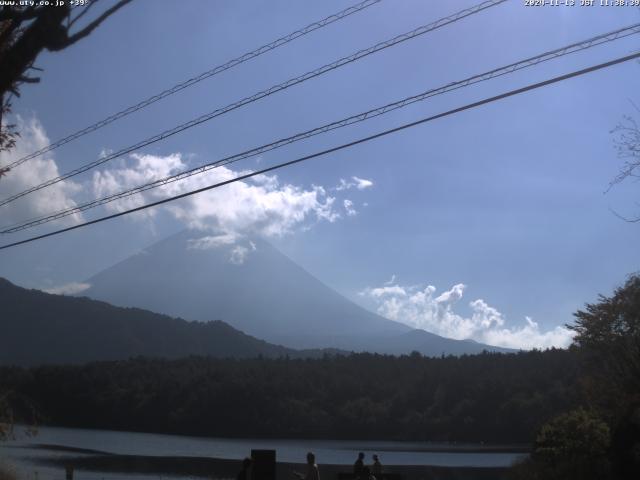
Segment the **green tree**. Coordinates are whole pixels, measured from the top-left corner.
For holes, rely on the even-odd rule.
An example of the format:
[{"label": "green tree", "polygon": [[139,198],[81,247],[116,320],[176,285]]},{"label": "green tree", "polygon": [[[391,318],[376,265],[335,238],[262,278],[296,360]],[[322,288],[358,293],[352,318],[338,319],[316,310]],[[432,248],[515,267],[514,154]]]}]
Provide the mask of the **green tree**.
[{"label": "green tree", "polygon": [[569,326],[576,332],[575,342],[583,357],[584,365],[583,384],[587,401],[598,408],[611,427],[612,433],[612,462],[618,478],[640,478],[640,276],[633,275],[609,297],[600,296],[598,303],[586,305],[585,310],[577,311],[575,323]]},{"label": "green tree", "polygon": [[640,275],[631,275],[623,286],[615,290],[614,295],[610,297],[600,295],[598,303],[586,305],[586,309],[575,313],[576,320],[574,324],[567,326],[576,332],[574,340],[577,345],[590,348],[610,350],[630,338],[638,338],[640,334]]},{"label": "green tree", "polygon": [[605,480],[612,477],[608,456],[611,443],[611,437],[608,425],[595,412],[579,408],[558,416],[542,426],[536,437],[531,457],[515,467],[510,475],[513,480],[591,480]]},{"label": "green tree", "polygon": [[567,326],[576,332],[574,342],[584,353],[589,372],[596,381],[596,387],[599,393],[594,400],[607,402],[611,408],[615,404],[625,410],[627,407],[623,400],[635,402],[640,394],[640,276],[632,274],[623,286],[617,289],[611,297],[600,296],[598,304],[586,304],[586,308],[575,313],[575,323]]},{"label": "green tree", "polygon": [[534,445],[533,456],[546,464],[556,467],[566,465],[572,470],[581,469],[580,479],[591,477],[602,478],[607,465],[607,454],[611,442],[609,426],[593,411],[588,411],[583,408],[579,408],[555,418],[543,426],[537,436]]}]

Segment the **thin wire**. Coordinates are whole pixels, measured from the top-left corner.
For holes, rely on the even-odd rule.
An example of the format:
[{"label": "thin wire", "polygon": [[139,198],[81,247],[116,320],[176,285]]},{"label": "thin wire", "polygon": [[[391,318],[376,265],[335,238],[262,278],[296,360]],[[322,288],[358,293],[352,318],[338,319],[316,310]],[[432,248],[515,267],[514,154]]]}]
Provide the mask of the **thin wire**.
[{"label": "thin wire", "polygon": [[390,129],[312,154],[249,173],[238,176],[234,178],[137,207],[51,232],[8,244],[0,246],[0,250],[6,249],[63,233],[147,209],[230,184],[319,157],[345,149],[419,125],[503,99],[566,80],[632,60],[640,57],[640,52],[633,54],[556,77],[513,90],[428,117]]},{"label": "thin wire", "polygon": [[144,108],[156,102],[209,78],[282,46],[310,33],[361,11],[382,1],[383,0],[366,0],[293,32],[258,48],[191,78],[112,115],[50,144],[19,159],[9,164],[5,168],[12,169],[31,159],[35,158],[77,139]]},{"label": "thin wire", "polygon": [[0,234],[13,233],[40,225],[93,208],[155,188],[188,178],[194,175],[201,174],[215,168],[237,162],[308,138],[370,119],[435,96],[495,78],[554,59],[626,37],[640,32],[640,22],[547,52],[455,82],[361,113],[285,138],[203,165],[181,172],[123,191],[73,207],[4,227],[0,230]]},{"label": "thin wire", "polygon": [[488,0],[479,4],[426,25],[421,26],[410,32],[399,35],[391,39],[362,50],[282,83],[206,114],[123,149],[77,168],[65,174],[48,180],[38,185],[25,190],[0,201],[0,207],[12,202],[17,199],[89,170],[114,159],[169,137],[251,103],[351,63],[377,52],[391,47],[467,17],[507,1],[508,0]]}]

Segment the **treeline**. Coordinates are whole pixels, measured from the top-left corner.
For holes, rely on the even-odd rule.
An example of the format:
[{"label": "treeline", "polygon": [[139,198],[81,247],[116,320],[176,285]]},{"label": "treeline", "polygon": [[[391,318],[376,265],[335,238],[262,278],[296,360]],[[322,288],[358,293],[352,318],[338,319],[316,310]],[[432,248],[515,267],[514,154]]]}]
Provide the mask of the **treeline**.
[{"label": "treeline", "polygon": [[81,366],[46,366],[34,368],[0,367],[0,386],[29,401],[43,422],[54,425],[215,436],[285,437],[490,442],[530,442],[543,423],[580,403],[580,352],[574,349],[540,351],[512,354],[487,353],[473,356],[429,358],[416,354],[398,357],[368,354],[339,355],[310,360],[261,358],[240,360],[193,357],[177,360],[167,360],[139,358],[126,361],[92,363]]}]

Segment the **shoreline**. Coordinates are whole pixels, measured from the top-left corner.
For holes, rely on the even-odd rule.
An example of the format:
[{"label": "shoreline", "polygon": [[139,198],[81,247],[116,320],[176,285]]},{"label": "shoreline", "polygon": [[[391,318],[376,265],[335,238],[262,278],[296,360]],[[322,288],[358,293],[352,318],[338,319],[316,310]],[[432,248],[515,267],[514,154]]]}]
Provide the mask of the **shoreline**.
[{"label": "shoreline", "polygon": [[[528,454],[531,450],[529,446],[501,445],[464,445],[460,446],[434,445],[435,446],[394,448],[390,447],[378,447],[376,450],[380,452],[405,452],[436,453],[501,453]],[[23,445],[6,445],[5,448],[29,448],[56,451],[75,453],[81,453],[103,455],[115,455],[109,452],[98,450],[75,447],[53,444],[46,444]],[[341,450],[349,450],[346,447]]]},{"label": "shoreline", "polygon": [[[221,440],[225,441],[246,440],[261,442],[267,441],[282,442],[296,442],[300,440],[309,440],[315,442],[334,441],[361,444],[366,450],[366,444],[373,443],[377,444],[375,450],[382,452],[409,452],[444,453],[531,453],[531,443],[516,442],[488,443],[469,441],[423,441],[406,439],[386,438],[317,437],[273,436],[215,436],[147,430],[137,430],[115,429],[87,426],[72,426],[61,424],[52,423],[41,425],[37,428],[49,429],[73,430],[88,432],[106,432],[128,434],[154,435],[171,437],[180,439]],[[49,444],[40,444],[39,448],[59,448],[59,445]],[[26,425],[16,423],[16,427],[27,429]],[[349,447],[335,447],[339,449],[349,450]],[[393,443],[400,443],[402,446],[394,447]]]},{"label": "shoreline", "polygon": [[[241,460],[235,460],[216,458],[180,456],[151,456],[101,453],[62,458],[54,458],[38,460],[40,464],[57,467],[63,470],[68,465],[72,465],[76,471],[84,471],[120,474],[151,474],[213,478],[235,478],[241,467]],[[498,480],[504,478],[509,469],[505,467],[451,467],[408,465],[383,465],[384,473],[399,475],[405,480],[418,480],[428,478],[432,480]],[[295,479],[293,471],[303,473],[307,470],[305,463],[276,462],[276,478],[280,480]],[[322,479],[336,479],[339,473],[352,472],[352,464],[323,464],[318,465]]]}]

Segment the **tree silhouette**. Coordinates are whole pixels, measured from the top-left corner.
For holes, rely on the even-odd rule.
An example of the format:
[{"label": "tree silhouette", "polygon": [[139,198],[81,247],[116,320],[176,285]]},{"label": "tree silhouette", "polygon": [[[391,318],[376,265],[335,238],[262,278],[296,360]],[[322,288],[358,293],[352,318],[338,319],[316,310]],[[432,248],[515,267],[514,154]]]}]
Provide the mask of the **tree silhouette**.
[{"label": "tree silhouette", "polygon": [[[621,121],[612,132],[616,136],[614,143],[618,156],[623,162],[619,172],[614,179],[610,182],[609,189],[618,184],[630,178],[640,178],[640,127],[636,119],[629,115],[625,115]],[[634,217],[625,217],[615,212],[614,213],[619,217],[628,222],[640,222],[640,214]],[[632,105],[639,114],[640,109],[634,104]]]}]

